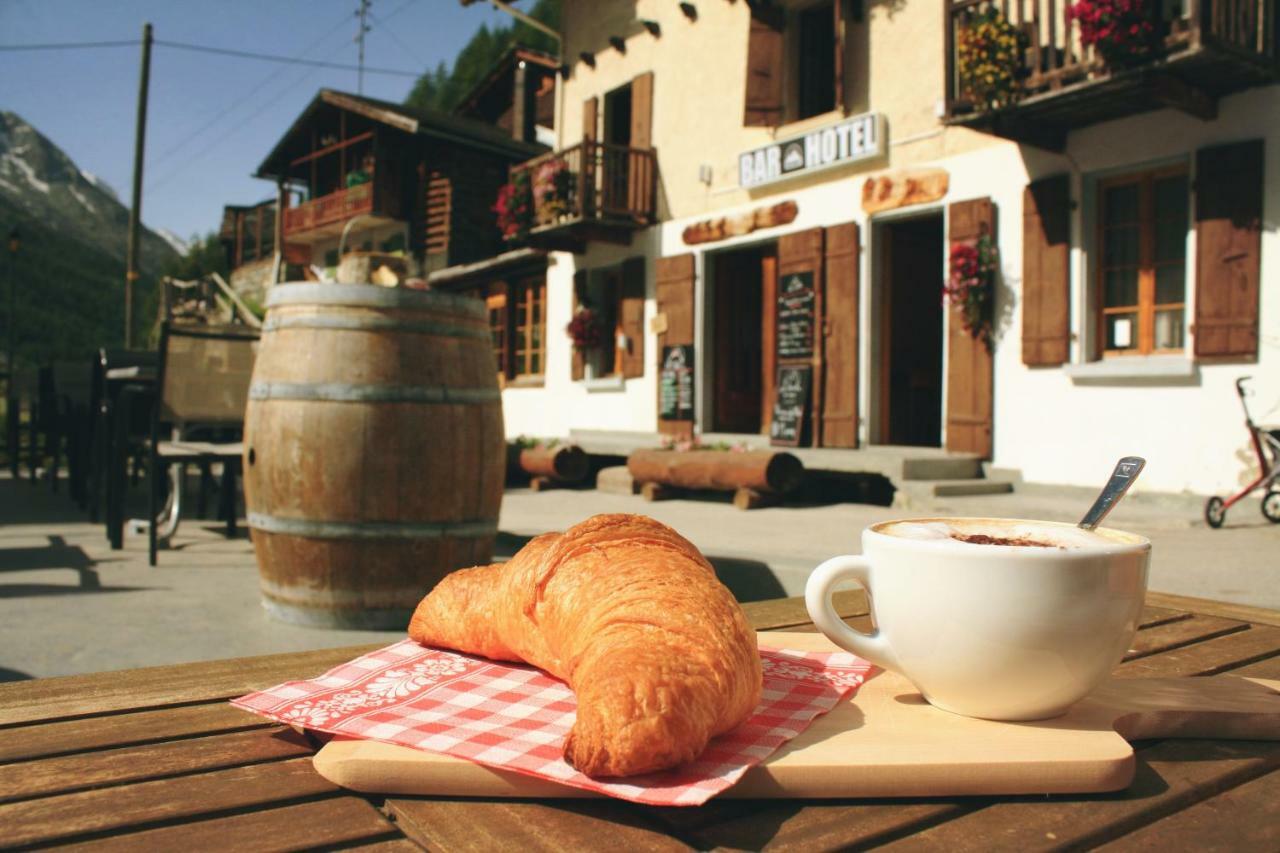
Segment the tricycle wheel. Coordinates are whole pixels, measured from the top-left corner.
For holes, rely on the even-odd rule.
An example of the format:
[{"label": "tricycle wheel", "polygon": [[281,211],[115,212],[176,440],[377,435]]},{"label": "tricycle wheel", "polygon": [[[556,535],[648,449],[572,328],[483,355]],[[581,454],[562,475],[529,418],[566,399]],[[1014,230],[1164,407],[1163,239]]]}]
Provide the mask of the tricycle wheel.
[{"label": "tricycle wheel", "polygon": [[1261,506],[1263,515],[1272,523],[1280,523],[1280,491],[1271,491],[1265,494]]},{"label": "tricycle wheel", "polygon": [[1215,496],[1208,499],[1205,506],[1204,513],[1204,517],[1207,524],[1212,528],[1220,528],[1225,518],[1225,514],[1224,501],[1219,497]]}]

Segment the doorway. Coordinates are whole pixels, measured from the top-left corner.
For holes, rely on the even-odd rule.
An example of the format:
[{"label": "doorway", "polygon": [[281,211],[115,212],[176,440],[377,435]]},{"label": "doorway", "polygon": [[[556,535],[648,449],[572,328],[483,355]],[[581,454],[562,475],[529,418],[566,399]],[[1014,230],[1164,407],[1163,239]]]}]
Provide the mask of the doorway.
[{"label": "doorway", "polygon": [[774,362],[771,329],[773,314],[770,310],[776,289],[776,249],[772,244],[715,254],[711,284],[712,345],[713,359],[713,430],[719,432],[759,434],[767,428],[767,406]]},{"label": "doorway", "polygon": [[878,235],[881,241],[880,394],[880,444],[941,447],[942,416],[944,321],[942,285],[945,272],[944,221],[941,213],[882,224]]}]

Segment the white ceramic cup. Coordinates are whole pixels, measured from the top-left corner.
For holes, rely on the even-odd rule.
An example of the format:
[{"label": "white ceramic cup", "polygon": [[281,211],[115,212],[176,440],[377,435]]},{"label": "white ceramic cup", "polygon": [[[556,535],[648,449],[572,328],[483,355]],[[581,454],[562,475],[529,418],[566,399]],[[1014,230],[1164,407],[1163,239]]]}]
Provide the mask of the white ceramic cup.
[{"label": "white ceramic cup", "polygon": [[[916,539],[884,534],[884,527],[902,522],[883,522],[863,530],[863,556],[837,556],[816,567],[806,585],[806,605],[813,622],[835,644],[875,664],[907,677],[932,705],[961,715],[998,720],[1031,720],[1058,716],[1087,694],[1120,662],[1136,631],[1147,585],[1150,542],[1142,536],[1100,529],[1109,542],[1070,548],[973,544],[947,539]],[[875,629],[870,634],[853,630],[835,613],[831,598],[836,583],[853,580],[865,588]],[[917,523],[942,522],[1032,525],[1043,530],[1074,525],[1002,519],[918,519]]]}]

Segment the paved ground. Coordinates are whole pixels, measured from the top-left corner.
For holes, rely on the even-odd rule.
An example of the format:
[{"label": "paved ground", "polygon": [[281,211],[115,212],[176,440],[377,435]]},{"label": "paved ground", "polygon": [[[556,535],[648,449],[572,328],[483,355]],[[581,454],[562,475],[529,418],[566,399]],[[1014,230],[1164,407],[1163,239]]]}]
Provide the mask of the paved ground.
[{"label": "paved ground", "polygon": [[[51,495],[47,484],[16,483],[0,477],[0,680],[58,675],[391,640],[400,632],[327,631],[280,624],[267,619],[260,606],[252,547],[247,539],[226,540],[214,522],[184,521],[173,549],[161,552],[159,568],[147,567],[145,537],[129,536],[123,551],[110,551],[100,526],[90,525],[64,494]],[[826,557],[860,550],[858,533],[867,524],[920,511],[854,504],[739,511],[723,501],[684,500],[650,504],[637,497],[586,491],[533,492],[512,489],[504,499],[499,550],[509,555],[530,535],[564,527],[597,512],[624,511],[647,513],[679,529],[711,558],[730,587],[744,600],[799,593],[809,569]],[[1255,502],[1235,507],[1222,531],[1204,527],[1195,501],[1151,502],[1132,500],[1118,507],[1108,523],[1148,535],[1154,542],[1152,589],[1280,609],[1280,527],[1266,523]],[[1066,497],[1029,490],[1011,495],[940,499],[933,511],[948,514],[1076,520],[1088,501],[1076,493]]]}]

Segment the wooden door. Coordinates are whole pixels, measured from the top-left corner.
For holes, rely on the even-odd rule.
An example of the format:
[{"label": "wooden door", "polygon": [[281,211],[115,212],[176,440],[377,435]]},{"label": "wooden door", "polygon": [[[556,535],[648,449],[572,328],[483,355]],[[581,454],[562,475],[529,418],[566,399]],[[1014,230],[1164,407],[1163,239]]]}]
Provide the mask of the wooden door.
[{"label": "wooden door", "polygon": [[825,256],[826,276],[822,327],[822,358],[825,369],[822,380],[822,407],[820,411],[820,444],[826,447],[855,448],[858,442],[859,230],[856,223],[851,222],[827,228],[825,236]]},{"label": "wooden door", "polygon": [[[823,362],[821,333],[822,325],[819,318],[823,317],[824,229],[815,228],[782,236],[778,242],[778,279],[785,288],[790,277],[798,275],[809,278],[815,297],[813,310],[812,347],[808,355],[790,355],[780,350],[778,354],[778,364],[812,364],[815,378],[808,413],[808,424],[817,424],[817,416],[822,410],[823,384],[821,380]],[[817,447],[821,431],[810,427],[810,443]]]},{"label": "wooden door", "polygon": [[777,351],[775,335],[777,316],[778,269],[776,248],[772,245],[763,250],[760,262],[762,308],[761,315],[761,374],[761,434],[769,435],[772,418],[772,404],[777,362]]},{"label": "wooden door", "polygon": [[[666,329],[658,334],[657,355],[660,375],[663,351],[666,346],[694,345],[694,304],[695,258],[693,252],[656,259],[656,288],[657,316]],[[670,421],[658,419],[659,432],[681,439],[692,439],[694,421]]]},{"label": "wooden door", "polygon": [[716,432],[754,433],[760,431],[762,354],[762,289],[760,255],[757,251],[748,250],[721,254],[715,261],[713,304],[714,402]]},{"label": "wooden door", "polygon": [[[974,338],[964,329],[959,310],[953,306],[949,311],[946,423],[946,450],[974,453],[984,458],[991,458],[993,445],[993,354],[982,340]],[[995,206],[989,197],[951,204],[949,208],[949,243],[974,242],[983,235],[995,236]]]}]

